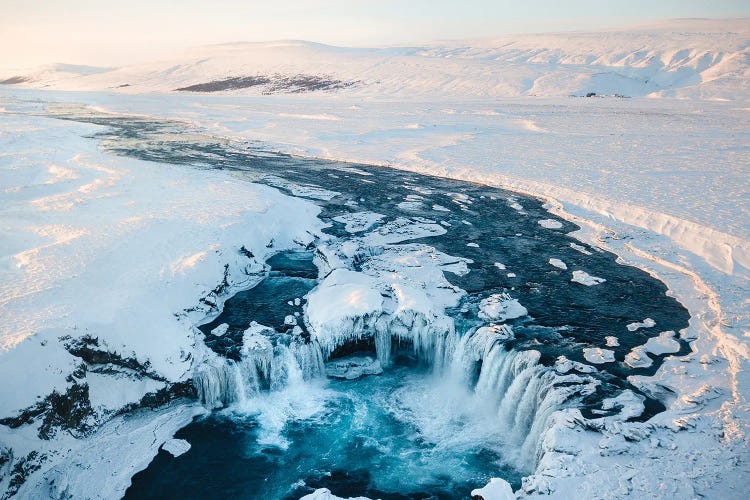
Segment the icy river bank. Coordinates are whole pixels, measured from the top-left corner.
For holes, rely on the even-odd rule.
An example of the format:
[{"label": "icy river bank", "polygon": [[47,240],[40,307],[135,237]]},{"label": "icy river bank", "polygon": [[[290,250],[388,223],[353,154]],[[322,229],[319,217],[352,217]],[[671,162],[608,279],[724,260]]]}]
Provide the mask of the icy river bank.
[{"label": "icy river bank", "polygon": [[[397,423],[395,430],[385,426],[385,442],[407,429],[413,436],[417,464],[424,449],[454,458],[464,465],[444,468],[440,462],[422,466],[421,479],[401,483],[358,474],[373,458],[310,465],[322,476],[289,478],[284,494],[304,492],[308,483],[342,494],[368,493],[377,496],[436,492],[448,497],[467,493],[503,469],[517,489],[522,475],[533,471],[540,456],[540,441],[555,410],[573,406],[593,420],[626,412],[622,419],[645,419],[662,410],[670,394],[648,394],[627,382],[627,375],[653,375],[665,355],[687,352],[687,346],[675,333],[686,327],[688,315],[659,282],[640,270],[618,264],[614,255],[581,244],[565,235],[577,227],[548,213],[541,201],[485,186],[405,172],[242,149],[207,137],[182,142],[173,124],[102,116],[61,116],[113,127],[99,135],[108,150],[140,159],[227,170],[239,178],[272,185],[288,195],[312,200],[323,208],[319,218],[331,225],[310,253],[317,268],[267,263],[265,279],[252,289],[227,301],[223,313],[204,328],[205,344],[217,354],[195,369],[199,399],[210,407],[244,408],[226,422],[245,419],[267,432],[254,406],[265,391],[286,391],[325,376],[323,361],[358,354],[376,358],[386,371],[416,365],[433,372],[419,381],[428,386],[449,381],[462,389],[448,405],[457,413],[446,420],[467,418],[465,397],[476,398],[470,420],[452,430],[475,444],[470,451],[486,458],[465,464],[465,443],[442,443],[431,434],[427,404],[420,419],[408,407],[408,397],[376,419],[381,426],[389,419]],[[297,432],[303,439],[295,442],[293,429],[309,419],[354,415],[361,404],[331,410],[335,396],[327,404],[295,401],[292,406],[303,404],[302,416],[282,412],[269,420],[286,450],[313,448],[304,429]],[[148,478],[195,477],[194,471],[175,475],[170,468],[183,462],[204,470],[205,452],[197,449],[166,463],[156,463],[159,472],[147,473],[133,486],[148,489]],[[404,388],[390,376],[362,383],[364,391],[375,385],[390,395]],[[345,446],[355,450],[367,432],[357,433]],[[375,448],[369,452],[387,462],[392,450]],[[490,434],[476,442],[471,424]],[[350,381],[349,398],[357,396],[356,383]],[[308,423],[310,429],[332,430],[328,426]],[[474,484],[463,479],[467,467]],[[195,491],[188,481],[182,494]]]},{"label": "icy river bank", "polygon": [[[574,456],[580,452],[566,439],[554,441],[564,428],[585,430],[586,439],[602,439],[608,454],[621,446],[608,436],[611,431],[633,443],[648,439],[650,423],[640,424],[673,404],[677,396],[668,387],[641,383],[657,372],[666,356],[687,354],[690,348],[680,334],[687,326],[689,315],[658,280],[641,270],[620,264],[615,256],[569,236],[578,227],[550,213],[542,200],[476,184],[364,165],[301,158],[265,151],[262,146],[218,139],[167,121],[107,114],[74,106],[52,107],[52,117],[106,127],[91,130],[107,153],[157,164],[171,163],[210,176],[219,170],[244,184],[264,184],[318,210],[316,223],[280,242],[271,232],[244,235],[235,241],[253,241],[255,245],[237,245],[218,285],[194,310],[176,313],[192,322],[209,313],[184,356],[185,374],[167,380],[190,381],[201,404],[216,411],[179,432],[195,446],[175,459],[164,450],[134,482],[129,495],[173,491],[199,496],[200,487],[189,479],[211,476],[230,496],[239,483],[274,497],[297,496],[325,486],[340,495],[412,496],[465,494],[491,477],[502,477],[529,494],[546,492],[540,480],[521,482],[552,454]],[[232,485],[221,479],[224,450],[252,465]],[[203,257],[189,256],[175,262],[178,275]],[[414,477],[398,478],[392,470],[416,463]],[[282,479],[269,484],[257,475],[261,469]],[[365,464],[379,464],[376,471],[363,472]],[[305,469],[294,469],[295,451]],[[379,441],[361,443],[374,432]],[[341,375],[354,380],[324,380]],[[366,355],[370,364],[357,364]]]}]

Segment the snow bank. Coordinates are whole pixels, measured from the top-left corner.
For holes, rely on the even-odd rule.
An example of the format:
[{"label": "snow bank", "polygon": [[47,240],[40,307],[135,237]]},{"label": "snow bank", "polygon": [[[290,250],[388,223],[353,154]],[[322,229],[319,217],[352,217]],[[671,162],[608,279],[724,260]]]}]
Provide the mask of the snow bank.
[{"label": "snow bank", "polygon": [[333,495],[329,489],[325,488],[321,488],[314,491],[314,492],[304,496],[299,499],[302,500],[370,500],[365,497],[350,497],[346,498],[340,497]]},{"label": "snow bank", "polygon": [[[0,427],[0,440],[11,446],[18,461],[43,450],[45,458],[28,482],[35,488],[57,488],[73,492],[88,491],[83,478],[101,474],[92,484],[111,481],[103,486],[104,496],[119,496],[131,475],[149,462],[153,449],[134,458],[113,474],[104,464],[84,470],[100,452],[64,463],[61,459],[94,442],[68,443],[60,434],[84,437],[94,432],[101,443],[117,438],[96,431],[116,413],[137,407],[144,401],[175,398],[180,386],[191,378],[194,366],[204,358],[193,324],[216,312],[230,292],[260,279],[264,257],[277,248],[307,245],[322,226],[318,207],[303,200],[284,196],[274,189],[237,180],[224,173],[150,163],[101,153],[95,141],[81,137],[99,130],[95,127],[37,117],[15,115],[4,117],[0,127],[0,188],[6,199],[0,210],[3,236],[0,275],[0,374],[8,380],[26,380],[0,386],[0,418],[18,419],[27,411],[53,412],[50,396],[63,397],[75,409],[48,428],[38,419],[17,428]],[[0,490],[8,488],[9,474],[0,479]],[[140,419],[144,433],[152,425]],[[142,431],[127,424],[134,435]],[[239,251],[243,246],[254,258]],[[116,445],[119,452],[129,446]],[[110,457],[114,465],[122,460]]]},{"label": "snow bank", "polygon": [[477,497],[483,500],[515,500],[516,497],[509,483],[501,478],[491,478],[488,484],[482,488],[472,490],[471,494],[472,498]]}]

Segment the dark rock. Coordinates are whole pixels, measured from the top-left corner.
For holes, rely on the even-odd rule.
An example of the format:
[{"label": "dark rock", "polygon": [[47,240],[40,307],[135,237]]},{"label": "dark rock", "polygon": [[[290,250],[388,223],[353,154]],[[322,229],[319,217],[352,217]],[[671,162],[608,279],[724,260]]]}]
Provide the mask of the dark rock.
[{"label": "dark rock", "polygon": [[25,83],[30,81],[30,78],[22,76],[14,76],[7,79],[0,81],[0,84],[4,84],[8,85]]}]

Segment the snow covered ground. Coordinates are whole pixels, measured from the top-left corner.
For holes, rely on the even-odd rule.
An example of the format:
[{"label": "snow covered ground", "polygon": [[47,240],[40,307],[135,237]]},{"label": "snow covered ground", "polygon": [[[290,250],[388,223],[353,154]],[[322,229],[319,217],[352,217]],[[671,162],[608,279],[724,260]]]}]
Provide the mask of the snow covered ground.
[{"label": "snow covered ground", "polygon": [[[121,496],[131,475],[147,465],[158,447],[198,411],[190,406],[153,414],[136,426],[130,421],[127,433],[154,436],[133,453],[108,456],[82,451],[100,439],[115,439],[109,431],[96,438],[75,440],[127,408],[151,407],[150,399],[179,395],[172,390],[190,379],[196,358],[203,356],[195,341],[193,325],[215,309],[231,290],[250,285],[261,276],[264,257],[275,250],[271,246],[294,247],[307,244],[321,226],[317,206],[266,187],[248,184],[220,172],[203,172],[111,156],[98,151],[96,142],[81,136],[95,132],[95,127],[45,118],[3,114],[0,118],[0,168],[2,240],[0,263],[0,375],[4,381],[0,390],[0,416],[9,417],[38,409],[41,414],[56,404],[54,394],[67,394],[79,406],[57,412],[64,420],[17,426],[14,422],[5,422],[0,443],[1,470],[11,461],[16,468],[2,471],[1,489],[14,492],[13,482],[39,468],[46,481],[52,481],[59,462],[74,460],[88,474],[114,478],[100,494],[106,497]],[[97,494],[86,481],[73,472],[59,490],[76,496]],[[34,491],[33,479],[19,493]],[[249,258],[238,250],[243,247],[258,258]],[[75,398],[76,390],[89,397]]]},{"label": "snow covered ground", "polygon": [[232,43],[196,48],[177,58],[109,70],[61,65],[27,69],[2,69],[0,79],[29,86],[74,90],[91,90],[136,93],[192,88],[200,90],[243,87],[238,92],[251,94],[307,91],[321,86],[341,89],[343,93],[361,96],[422,97],[439,95],[445,97],[493,97],[585,95],[590,92],[631,96],[663,96],[714,99],[734,99],[750,90],[748,79],[750,68],[747,58],[750,23],[747,19],[731,20],[682,19],[646,26],[640,26],[597,32],[515,35],[486,39],[436,42],[418,46],[378,48],[345,48],[292,40],[263,43]]},{"label": "snow covered ground", "polygon": [[[95,141],[80,139],[93,127],[12,114],[22,98],[85,103],[100,110],[181,119],[205,131],[239,141],[261,141],[273,148],[297,154],[368,162],[501,186],[547,198],[553,211],[581,225],[580,239],[613,252],[660,277],[692,314],[690,328],[677,334],[691,341],[692,354],[667,360],[654,377],[632,377],[631,383],[665,402],[669,409],[645,424],[603,419],[597,433],[585,430],[575,409],[560,413],[542,445],[547,453],[519,495],[666,497],[746,498],[749,492],[750,358],[750,103],[747,67],[748,21],[694,25],[693,31],[662,26],[630,33],[555,35],[367,52],[297,43],[213,47],[207,63],[194,64],[197,54],[166,71],[163,63],[68,79],[39,78],[36,84],[95,91],[128,83],[121,93],[37,91],[4,86],[0,95],[0,184],[3,240],[0,273],[0,376],[11,381],[20,372],[38,375],[0,389],[0,417],[29,406],[54,390],[65,390],[78,362],[57,340],[62,332],[96,333],[110,351],[149,367],[147,382],[134,383],[129,369],[84,375],[98,405],[86,417],[103,420],[112,410],[186,378],[193,347],[191,325],[211,308],[174,315],[200,304],[221,281],[227,263],[233,288],[251,282],[272,237],[279,248],[305,242],[320,228],[314,205],[216,173],[112,157],[97,151]],[[168,94],[141,94],[228,76],[238,59],[269,72],[330,74],[367,83],[337,93],[283,96]],[[38,449],[38,437],[22,427],[1,438],[16,450]],[[590,91],[662,98],[647,98],[499,97],[540,95],[561,96]],[[77,450],[50,453],[43,471]],[[665,334],[652,344],[653,349],[669,349],[673,339]],[[243,245],[257,257],[252,262],[236,251]],[[100,389],[117,383],[119,399]],[[364,215],[351,229],[371,223]],[[606,353],[598,352],[591,359],[607,361]]]}]

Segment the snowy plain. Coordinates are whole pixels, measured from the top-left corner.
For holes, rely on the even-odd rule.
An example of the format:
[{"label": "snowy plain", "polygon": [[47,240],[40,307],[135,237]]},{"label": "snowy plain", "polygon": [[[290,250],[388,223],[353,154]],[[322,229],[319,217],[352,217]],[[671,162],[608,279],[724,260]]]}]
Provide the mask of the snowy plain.
[{"label": "snowy plain", "polygon": [[[691,313],[690,328],[676,334],[691,341],[692,354],[668,359],[654,377],[633,377],[631,383],[667,402],[668,410],[645,423],[605,421],[597,433],[586,432],[574,410],[561,411],[543,441],[544,457],[517,495],[612,497],[744,498],[748,495],[750,411],[750,296],[750,99],[746,69],[739,68],[748,51],[748,21],[725,27],[714,25],[695,51],[727,46],[723,56],[682,53],[685,64],[651,85],[608,79],[605,87],[595,87],[597,70],[582,48],[560,75],[528,62],[503,62],[519,82],[536,70],[532,92],[496,88],[497,69],[487,69],[487,59],[498,58],[498,40],[453,47],[461,63],[453,63],[444,46],[420,49],[442,55],[424,63],[419,89],[442,89],[436,97],[398,81],[370,92],[356,88],[348,93],[265,96],[238,92],[220,95],[162,94],[176,84],[194,83],[203,70],[192,66],[176,70],[179,80],[164,80],[163,63],[155,66],[143,88],[127,87],[121,93],[101,92],[103,86],[144,74],[142,68],[121,70],[116,76],[100,73],[54,85],[90,92],[37,91],[5,87],[0,91],[0,160],[3,204],[2,295],[0,322],[0,372],[6,381],[33,372],[25,385],[3,387],[0,417],[26,407],[53,390],[63,388],[76,360],[50,338],[66,330],[108,329],[108,348],[149,365],[158,376],[144,386],[124,372],[115,377],[120,399],[100,389],[95,419],[107,420],[109,413],[159,386],[159,377],[173,381],[187,379],[193,345],[191,326],[209,311],[205,309],[174,317],[210,294],[227,263],[238,280],[243,266],[260,267],[272,238],[280,249],[308,242],[320,226],[315,205],[219,174],[108,156],[99,151],[88,126],[14,114],[14,107],[35,100],[84,103],[100,111],[176,119],[233,142],[260,141],[269,148],[294,154],[371,163],[495,185],[546,198],[552,211],[582,226],[576,236],[658,276]],[[637,45],[645,38],[677,57],[687,37],[662,26],[635,37],[581,35],[582,39],[607,40],[595,61],[616,61],[624,42]],[[305,44],[304,49],[325,58],[331,69],[350,68],[342,77],[355,78],[352,55]],[[518,42],[532,53],[542,41],[567,57],[576,45],[556,35]],[[2,444],[31,451],[38,442],[21,428],[2,435]],[[455,76],[466,71],[466,47],[473,48],[469,64],[488,78],[461,83]],[[649,97],[566,97],[588,90]],[[227,250],[244,244],[257,259],[249,264]],[[200,408],[176,410],[172,433]],[[664,334],[647,347],[665,352],[675,340]],[[129,478],[125,470],[107,495],[121,494]],[[378,56],[398,68],[413,66],[390,53]],[[634,61],[633,75],[657,70],[656,65]],[[50,451],[62,460],[81,445],[65,438],[72,451]],[[703,86],[707,70],[727,73]],[[103,375],[88,373],[93,395]],[[593,364],[609,360],[606,352],[590,353]],[[106,282],[112,268],[128,268],[127,281],[117,272]],[[227,61],[218,61],[213,74],[225,74]],[[632,353],[634,364],[648,358],[644,351]],[[247,280],[229,283],[234,289],[249,285]],[[172,435],[166,431],[151,453]],[[399,72],[387,66],[378,77]],[[572,81],[584,83],[574,88],[559,83]],[[690,63],[702,70],[687,74]],[[411,72],[403,80],[419,81]]]}]

